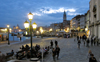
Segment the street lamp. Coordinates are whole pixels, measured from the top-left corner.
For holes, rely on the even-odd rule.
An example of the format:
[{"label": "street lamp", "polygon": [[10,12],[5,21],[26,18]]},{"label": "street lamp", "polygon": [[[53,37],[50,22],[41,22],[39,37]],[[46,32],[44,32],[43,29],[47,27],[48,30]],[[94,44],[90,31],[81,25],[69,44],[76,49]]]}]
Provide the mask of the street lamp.
[{"label": "street lamp", "polygon": [[11,26],[7,25],[8,35],[8,45],[10,45],[9,38],[9,27]]},{"label": "street lamp", "polygon": [[27,21],[24,22],[24,25],[27,30],[29,28],[30,29],[30,33],[31,39],[30,37],[31,42],[30,40],[31,46],[31,59],[32,57],[32,25],[34,30],[35,30],[37,26],[38,25],[34,22],[35,23],[31,24],[33,18],[33,14],[30,12],[28,15],[28,17],[30,21],[30,26],[29,26],[29,22]]},{"label": "street lamp", "polygon": [[52,33],[52,28],[48,31],[50,31],[51,35],[52,38],[52,34],[51,31]]}]

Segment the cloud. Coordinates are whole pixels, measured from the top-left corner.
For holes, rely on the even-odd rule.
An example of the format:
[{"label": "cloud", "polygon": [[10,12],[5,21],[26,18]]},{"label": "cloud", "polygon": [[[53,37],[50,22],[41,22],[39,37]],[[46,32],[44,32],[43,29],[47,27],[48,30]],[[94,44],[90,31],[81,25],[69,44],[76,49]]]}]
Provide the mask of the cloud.
[{"label": "cloud", "polygon": [[46,8],[44,8],[40,9],[41,12],[45,14],[46,14],[59,13],[64,12],[64,10],[67,12],[75,12],[77,10],[73,8],[69,9],[67,9],[63,7],[62,7],[58,9]]},{"label": "cloud", "polygon": [[33,15],[41,16],[43,14],[37,13],[33,13]]},{"label": "cloud", "polygon": [[83,13],[70,13],[69,11],[68,15],[75,15],[73,16],[78,15]]}]

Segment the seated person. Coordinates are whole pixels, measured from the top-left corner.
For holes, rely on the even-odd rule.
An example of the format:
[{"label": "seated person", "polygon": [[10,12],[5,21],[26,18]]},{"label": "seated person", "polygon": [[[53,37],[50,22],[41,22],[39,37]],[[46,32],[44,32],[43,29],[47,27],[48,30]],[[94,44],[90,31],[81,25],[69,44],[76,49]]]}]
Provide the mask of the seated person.
[{"label": "seated person", "polygon": [[19,55],[18,58],[20,60],[24,58],[25,56],[26,58],[26,52],[24,51],[25,52],[21,52],[23,53]]},{"label": "seated person", "polygon": [[7,53],[7,55],[14,54],[14,51],[12,49],[10,53]]},{"label": "seated person", "polygon": [[38,58],[40,59],[42,57],[40,52],[39,54],[38,52],[37,57]]},{"label": "seated person", "polygon": [[22,44],[22,50],[25,50],[25,48]]},{"label": "seated person", "polygon": [[20,51],[22,50],[21,47],[17,50]]},{"label": "seated person", "polygon": [[30,55],[30,50],[28,50],[27,54],[27,58],[30,58],[31,54]]}]

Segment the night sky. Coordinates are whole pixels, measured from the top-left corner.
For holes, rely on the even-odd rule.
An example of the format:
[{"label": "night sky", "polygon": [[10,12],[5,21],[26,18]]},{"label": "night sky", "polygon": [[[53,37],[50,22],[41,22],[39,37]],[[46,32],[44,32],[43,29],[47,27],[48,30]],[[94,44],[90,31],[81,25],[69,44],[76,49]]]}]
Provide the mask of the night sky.
[{"label": "night sky", "polygon": [[52,23],[58,23],[63,21],[63,13],[65,9],[67,16],[67,20],[70,20],[75,16],[79,14],[83,14],[87,12],[89,9],[89,4],[90,0],[0,0],[0,27],[6,27],[7,24],[9,24],[11,28],[14,26],[18,25],[17,24],[21,27],[19,28],[24,28],[24,24],[25,20],[28,20],[28,16],[26,15],[30,12],[33,13],[34,16],[33,17],[32,23],[35,22],[36,22],[38,26],[47,26],[45,25],[49,26]]}]

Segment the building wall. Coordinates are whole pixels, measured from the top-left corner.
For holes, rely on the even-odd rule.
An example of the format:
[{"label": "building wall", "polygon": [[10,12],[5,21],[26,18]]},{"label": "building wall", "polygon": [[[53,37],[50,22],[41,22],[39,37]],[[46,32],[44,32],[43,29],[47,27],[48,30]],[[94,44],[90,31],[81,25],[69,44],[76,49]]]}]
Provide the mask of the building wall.
[{"label": "building wall", "polygon": [[[91,0],[90,3],[90,24],[94,23],[93,24],[93,26],[90,27],[91,31],[90,29],[91,35],[92,35],[98,36],[100,39],[100,33],[99,35],[100,31],[99,33],[100,27],[99,25],[95,25],[97,22],[98,21],[100,21],[100,0]],[[94,5],[96,5],[96,12],[93,12]],[[96,19],[94,16],[96,13]]]}]

